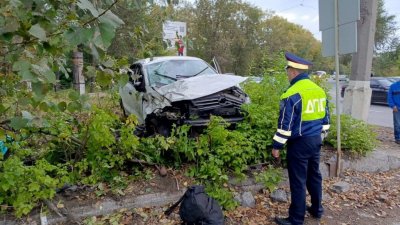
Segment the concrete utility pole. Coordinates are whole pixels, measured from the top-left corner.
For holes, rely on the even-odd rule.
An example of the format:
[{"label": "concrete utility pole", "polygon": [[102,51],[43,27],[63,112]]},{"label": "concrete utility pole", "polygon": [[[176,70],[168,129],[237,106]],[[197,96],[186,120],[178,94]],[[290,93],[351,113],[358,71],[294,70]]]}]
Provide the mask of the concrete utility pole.
[{"label": "concrete utility pole", "polygon": [[374,43],[374,37],[376,28],[377,8],[377,0],[361,0],[360,13],[361,18],[357,23],[357,30],[358,34],[357,39],[358,44],[357,49],[357,53],[352,54],[352,73],[350,79],[349,86],[346,88],[343,107],[343,113],[348,114],[357,119],[367,120],[368,116],[372,91],[370,87],[370,81]]},{"label": "concrete utility pole", "polygon": [[80,95],[86,94],[85,93],[85,80],[83,74],[83,53],[81,52],[74,52],[73,55],[73,83],[74,89],[80,93]]}]

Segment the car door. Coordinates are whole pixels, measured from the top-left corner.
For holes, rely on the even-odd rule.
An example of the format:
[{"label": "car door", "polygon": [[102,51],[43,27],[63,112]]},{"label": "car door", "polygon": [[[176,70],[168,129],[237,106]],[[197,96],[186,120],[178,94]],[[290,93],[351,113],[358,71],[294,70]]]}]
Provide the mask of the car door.
[{"label": "car door", "polygon": [[140,64],[135,64],[130,67],[131,71],[128,73],[129,77],[129,81],[120,91],[121,98],[123,106],[125,111],[128,115],[132,114],[136,115],[137,119],[138,119],[139,123],[144,123],[143,106],[143,96],[145,92],[145,81],[143,72]]},{"label": "car door", "polygon": [[379,79],[378,84],[379,82],[379,87],[377,93],[377,101],[380,103],[385,103],[387,98],[387,96],[386,98],[387,92],[383,84]]},{"label": "car door", "polygon": [[371,79],[370,82],[370,88],[372,89],[371,102],[372,103],[380,102],[379,101],[379,84],[377,80],[373,79]]}]

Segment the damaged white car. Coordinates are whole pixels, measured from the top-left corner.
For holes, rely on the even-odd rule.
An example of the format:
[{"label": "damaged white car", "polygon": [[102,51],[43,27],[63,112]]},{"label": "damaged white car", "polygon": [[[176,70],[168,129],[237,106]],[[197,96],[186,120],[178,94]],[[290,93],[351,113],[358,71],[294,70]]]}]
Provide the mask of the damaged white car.
[{"label": "damaged white car", "polygon": [[173,124],[181,125],[188,124],[194,127],[199,127],[207,125],[211,115],[215,115],[223,117],[228,123],[235,123],[243,120],[243,113],[241,110],[241,105],[249,101],[247,95],[240,89],[239,84],[247,79],[246,77],[218,74],[211,66],[201,59],[193,57],[173,56],[166,57],[157,57],[140,60],[131,65],[128,73],[129,81],[124,87],[121,87],[119,91],[121,99],[120,103],[123,111],[126,116],[132,114],[136,115],[143,131],[150,134],[156,133],[167,136]]}]

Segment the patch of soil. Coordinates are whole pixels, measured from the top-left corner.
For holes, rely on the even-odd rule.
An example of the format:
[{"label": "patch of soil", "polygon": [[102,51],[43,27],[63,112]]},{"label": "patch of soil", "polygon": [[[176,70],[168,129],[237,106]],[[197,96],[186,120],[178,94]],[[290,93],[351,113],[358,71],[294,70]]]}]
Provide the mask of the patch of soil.
[{"label": "patch of soil", "polygon": [[400,145],[396,143],[395,142],[394,136],[394,132],[393,128],[392,128],[376,126],[373,128],[377,135],[377,139],[379,142],[379,147],[384,150],[400,150]]}]

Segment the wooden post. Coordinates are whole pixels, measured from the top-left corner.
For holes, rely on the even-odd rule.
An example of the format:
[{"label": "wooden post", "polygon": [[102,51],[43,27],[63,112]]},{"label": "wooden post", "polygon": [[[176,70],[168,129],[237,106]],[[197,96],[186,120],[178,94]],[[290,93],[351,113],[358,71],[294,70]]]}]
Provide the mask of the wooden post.
[{"label": "wooden post", "polygon": [[80,93],[80,95],[85,94],[85,80],[83,74],[83,53],[81,52],[74,52],[73,55],[73,78],[74,89]]}]

